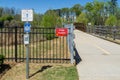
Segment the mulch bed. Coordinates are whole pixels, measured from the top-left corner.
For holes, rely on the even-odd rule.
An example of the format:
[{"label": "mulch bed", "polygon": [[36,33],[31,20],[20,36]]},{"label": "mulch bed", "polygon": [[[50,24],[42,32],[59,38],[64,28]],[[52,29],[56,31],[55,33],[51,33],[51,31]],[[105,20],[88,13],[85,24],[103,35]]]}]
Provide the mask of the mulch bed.
[{"label": "mulch bed", "polygon": [[0,70],[0,80],[4,74],[10,69],[17,64],[14,62],[10,63],[12,62],[5,62],[2,66],[2,68]]}]

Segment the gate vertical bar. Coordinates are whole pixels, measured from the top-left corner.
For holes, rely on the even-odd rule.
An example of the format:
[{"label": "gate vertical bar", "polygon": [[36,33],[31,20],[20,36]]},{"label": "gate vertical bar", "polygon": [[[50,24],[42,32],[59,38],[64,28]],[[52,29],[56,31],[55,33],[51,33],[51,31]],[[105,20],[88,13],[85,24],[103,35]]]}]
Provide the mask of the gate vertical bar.
[{"label": "gate vertical bar", "polygon": [[17,62],[17,26],[15,26],[15,62]]}]

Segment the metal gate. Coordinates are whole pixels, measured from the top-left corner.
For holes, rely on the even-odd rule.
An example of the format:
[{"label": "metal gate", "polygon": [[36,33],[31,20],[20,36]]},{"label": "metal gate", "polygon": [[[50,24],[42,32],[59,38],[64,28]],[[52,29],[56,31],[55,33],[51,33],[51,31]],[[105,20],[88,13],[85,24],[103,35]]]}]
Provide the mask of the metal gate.
[{"label": "metal gate", "polygon": [[[29,54],[29,56],[30,62],[47,63],[70,63],[70,53],[68,47],[67,39],[66,35],[65,37],[56,37],[55,34],[55,28],[47,28],[33,27],[32,29],[31,27],[30,37]],[[5,56],[5,60],[10,61],[20,62],[24,62],[26,59],[26,52],[24,42],[23,44],[24,28],[22,27],[3,27],[5,28],[0,28],[0,54],[3,54]]]}]

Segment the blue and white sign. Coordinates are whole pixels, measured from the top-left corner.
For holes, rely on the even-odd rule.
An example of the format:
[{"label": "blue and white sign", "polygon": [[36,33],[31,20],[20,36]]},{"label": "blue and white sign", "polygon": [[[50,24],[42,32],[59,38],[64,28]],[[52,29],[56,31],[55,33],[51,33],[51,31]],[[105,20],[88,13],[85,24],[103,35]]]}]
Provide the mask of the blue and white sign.
[{"label": "blue and white sign", "polygon": [[25,33],[29,33],[31,29],[29,28],[31,28],[31,24],[28,22],[27,21],[24,25],[24,31]]}]

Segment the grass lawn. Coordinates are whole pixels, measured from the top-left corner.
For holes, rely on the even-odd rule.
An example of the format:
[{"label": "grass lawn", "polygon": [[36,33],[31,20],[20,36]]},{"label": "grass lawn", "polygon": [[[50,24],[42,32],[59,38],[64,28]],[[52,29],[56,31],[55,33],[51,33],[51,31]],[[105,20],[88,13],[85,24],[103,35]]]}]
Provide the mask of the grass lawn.
[{"label": "grass lawn", "polygon": [[[30,63],[30,79],[28,80],[78,80],[78,76],[77,72],[76,67],[69,64],[64,64],[60,65],[62,64],[56,64],[58,65],[54,64],[51,64],[47,65],[49,64],[44,64]],[[11,69],[3,76],[1,80],[26,80],[26,74],[25,70],[26,72],[26,67],[25,63],[20,63],[18,64]]]}]

